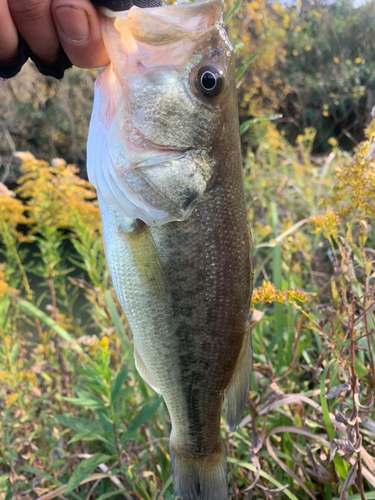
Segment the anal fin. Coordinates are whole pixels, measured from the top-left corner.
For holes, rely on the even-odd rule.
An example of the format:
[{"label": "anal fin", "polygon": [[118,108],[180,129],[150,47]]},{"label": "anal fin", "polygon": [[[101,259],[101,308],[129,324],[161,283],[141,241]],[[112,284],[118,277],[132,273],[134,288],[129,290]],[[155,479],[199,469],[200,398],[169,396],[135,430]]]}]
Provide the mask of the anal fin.
[{"label": "anal fin", "polygon": [[141,357],[139,352],[135,345],[134,352],[135,362],[136,368],[138,372],[146,383],[156,392],[161,395],[161,390],[157,387],[157,384],[150,373],[143,360]]},{"label": "anal fin", "polygon": [[243,345],[232,377],[225,391],[226,413],[227,425],[230,432],[235,431],[241,420],[248,398],[250,387],[252,368],[252,356],[251,333],[249,327],[247,334],[245,335]]}]

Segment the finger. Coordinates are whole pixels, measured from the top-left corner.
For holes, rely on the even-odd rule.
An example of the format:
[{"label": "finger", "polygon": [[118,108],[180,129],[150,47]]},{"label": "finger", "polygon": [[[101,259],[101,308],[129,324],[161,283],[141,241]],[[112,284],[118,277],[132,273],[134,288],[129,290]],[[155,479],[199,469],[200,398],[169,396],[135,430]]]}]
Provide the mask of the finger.
[{"label": "finger", "polygon": [[0,20],[1,18],[0,27],[0,63],[4,64],[13,62],[17,57],[18,37],[17,30],[12,20],[11,15],[9,11],[7,0],[0,0]]},{"label": "finger", "polygon": [[47,64],[55,64],[58,54],[59,42],[51,11],[51,0],[10,0],[10,10],[15,24],[18,30],[34,54],[42,61]]},{"label": "finger", "polygon": [[109,63],[109,58],[102,39],[99,16],[96,9],[89,0],[53,0],[52,7],[52,11],[59,38],[65,52],[72,63],[76,66],[83,68],[88,68],[104,66]]}]

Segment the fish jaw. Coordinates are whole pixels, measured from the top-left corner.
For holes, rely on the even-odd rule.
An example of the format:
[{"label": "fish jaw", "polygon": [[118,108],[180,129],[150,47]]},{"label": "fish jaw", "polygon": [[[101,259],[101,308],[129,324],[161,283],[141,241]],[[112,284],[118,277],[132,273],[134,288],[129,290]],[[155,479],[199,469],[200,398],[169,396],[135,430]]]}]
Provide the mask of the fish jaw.
[{"label": "fish jaw", "polygon": [[127,13],[102,19],[104,40],[112,62],[96,82],[93,114],[89,130],[87,167],[89,178],[103,200],[114,206],[127,217],[138,217],[151,226],[159,226],[168,222],[186,220],[209,187],[215,172],[216,159],[215,146],[222,137],[225,110],[232,99],[230,78],[224,81],[223,90],[217,98],[209,99],[199,94],[196,87],[196,74],[203,65],[213,65],[220,74],[226,74],[233,63],[231,46],[221,25],[221,1],[211,0],[188,5],[148,9],[131,8]]}]

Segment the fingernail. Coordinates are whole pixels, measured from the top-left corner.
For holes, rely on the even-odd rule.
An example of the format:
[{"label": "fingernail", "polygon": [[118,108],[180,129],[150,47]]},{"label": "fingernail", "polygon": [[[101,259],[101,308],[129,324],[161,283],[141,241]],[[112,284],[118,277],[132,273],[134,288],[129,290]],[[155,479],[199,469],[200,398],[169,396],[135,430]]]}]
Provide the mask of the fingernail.
[{"label": "fingernail", "polygon": [[63,33],[70,39],[75,42],[81,42],[87,40],[89,36],[90,30],[87,12],[83,9],[72,5],[63,5],[56,8],[56,19],[59,26]]}]

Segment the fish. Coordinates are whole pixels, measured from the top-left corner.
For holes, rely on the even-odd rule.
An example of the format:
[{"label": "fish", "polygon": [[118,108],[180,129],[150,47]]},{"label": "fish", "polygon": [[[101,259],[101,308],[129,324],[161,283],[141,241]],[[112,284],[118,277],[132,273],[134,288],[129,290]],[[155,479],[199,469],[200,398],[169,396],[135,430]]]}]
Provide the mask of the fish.
[{"label": "fish", "polygon": [[227,429],[234,431],[241,420],[248,398],[252,366],[252,356],[249,314],[252,286],[251,239],[242,174],[242,164],[233,50],[222,24],[223,3],[219,0],[204,0],[193,3],[142,9],[134,6],[128,11],[114,13],[102,8],[102,32],[111,63],[99,77],[95,86],[94,106],[89,131],[87,164],[89,180],[96,187],[102,220],[104,247],[115,291],[132,330],[136,367],[143,379],[164,398],[171,419],[170,452],[175,488],[182,500],[226,500],[228,496],[226,453],[221,435],[221,412],[225,402]]}]

